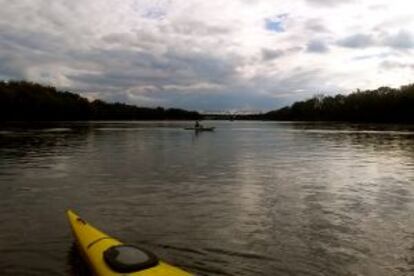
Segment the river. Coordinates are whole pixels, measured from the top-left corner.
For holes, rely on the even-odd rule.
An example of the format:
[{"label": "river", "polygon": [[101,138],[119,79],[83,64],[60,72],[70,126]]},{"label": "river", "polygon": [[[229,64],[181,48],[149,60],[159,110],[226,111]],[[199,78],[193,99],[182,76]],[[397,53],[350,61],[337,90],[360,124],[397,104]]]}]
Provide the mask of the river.
[{"label": "river", "polygon": [[193,123],[189,122],[75,122],[24,124],[9,124],[0,128],[0,269],[1,275],[74,275],[73,240],[64,211],[71,208],[100,229],[124,241],[149,249],[167,261],[199,275],[373,275],[414,275],[414,126],[400,126],[283,122],[244,122],[208,121],[203,124],[216,127],[214,132],[195,133],[184,129]]}]

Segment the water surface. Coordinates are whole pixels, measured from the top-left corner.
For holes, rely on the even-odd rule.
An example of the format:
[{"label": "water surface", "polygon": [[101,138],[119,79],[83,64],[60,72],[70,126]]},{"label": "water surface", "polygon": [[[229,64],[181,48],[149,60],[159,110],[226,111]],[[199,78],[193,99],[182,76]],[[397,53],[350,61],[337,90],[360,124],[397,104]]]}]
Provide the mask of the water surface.
[{"label": "water surface", "polygon": [[217,127],[215,132],[196,133],[182,129],[192,124],[185,122],[68,122],[31,125],[8,125],[0,128],[0,259],[1,275],[71,275],[73,268],[70,261],[72,237],[63,211],[70,207],[104,231],[125,241],[145,247],[164,259],[199,275],[408,275],[414,274],[414,132],[412,127],[370,125],[258,122],[206,122]]}]

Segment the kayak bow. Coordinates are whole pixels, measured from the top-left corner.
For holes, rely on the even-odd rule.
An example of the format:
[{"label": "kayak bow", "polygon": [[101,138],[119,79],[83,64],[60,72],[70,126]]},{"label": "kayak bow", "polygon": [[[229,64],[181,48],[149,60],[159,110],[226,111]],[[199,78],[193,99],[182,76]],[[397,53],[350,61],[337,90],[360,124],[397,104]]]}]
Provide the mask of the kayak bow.
[{"label": "kayak bow", "polygon": [[168,264],[160,260],[152,253],[142,249],[132,246],[126,245],[116,239],[111,237],[92,226],[72,211],[68,209],[67,213],[72,230],[81,254],[95,275],[102,276],[122,275],[147,276],[191,276],[191,274]]}]

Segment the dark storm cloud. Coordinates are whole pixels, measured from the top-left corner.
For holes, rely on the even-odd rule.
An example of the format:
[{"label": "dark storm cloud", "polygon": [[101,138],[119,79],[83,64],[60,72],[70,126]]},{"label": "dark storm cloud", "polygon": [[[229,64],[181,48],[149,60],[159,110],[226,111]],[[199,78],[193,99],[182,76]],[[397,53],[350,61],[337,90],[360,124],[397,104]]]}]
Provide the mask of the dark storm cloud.
[{"label": "dark storm cloud", "polygon": [[60,39],[56,36],[40,32],[30,32],[16,28],[7,26],[0,26],[0,71],[3,78],[23,79],[28,78],[27,72],[30,67],[50,64],[63,61],[68,58],[65,56],[65,42]]},{"label": "dark storm cloud", "polygon": [[54,51],[60,48],[61,44],[59,38],[52,35],[41,32],[29,32],[24,30],[20,30],[16,28],[10,28],[0,27],[0,44],[3,49],[21,49],[34,50],[43,52]]},{"label": "dark storm cloud", "polygon": [[[128,91],[138,86],[138,92],[149,91],[152,95],[146,95],[146,103],[152,102],[170,104],[167,99],[178,99],[183,92],[180,87],[185,91],[188,87],[197,89],[197,84],[201,82],[205,86],[209,84],[216,85],[220,84],[227,85],[235,81],[235,69],[237,61],[227,58],[221,58],[204,52],[198,53],[176,49],[168,49],[165,53],[161,54],[144,51],[150,43],[157,43],[163,39],[147,36],[145,40],[136,33],[116,33],[102,37],[103,42],[113,42],[122,45],[135,45],[138,49],[121,47],[109,48],[82,48],[70,47],[62,38],[46,33],[4,28],[0,30],[0,77],[7,79],[28,79],[30,68],[35,67],[58,64],[73,69],[63,75],[71,81],[71,85],[61,87],[70,90],[81,91],[86,95],[100,91],[98,97],[113,101],[127,101],[137,103],[142,102],[143,97],[136,97]],[[169,95],[176,95],[176,97],[166,97],[161,100],[161,94],[170,91]],[[36,72],[47,78],[47,72]],[[206,93],[205,97],[208,97],[208,91],[203,91],[199,93]]]},{"label": "dark storm cloud", "polygon": [[[209,95],[209,90],[202,91],[202,87],[217,87],[221,85],[226,88],[234,82],[237,82],[235,72],[236,62],[229,59],[224,59],[200,53],[181,52],[172,50],[160,55],[125,49],[113,49],[109,50],[97,50],[71,53],[71,58],[80,62],[95,64],[100,64],[95,70],[77,72],[67,76],[78,87],[95,91],[112,91],[111,94],[102,94],[104,99],[114,101],[123,101],[127,99],[132,103],[141,97],[134,99],[128,91],[138,89],[140,94],[144,94],[155,102],[162,102],[169,104],[167,99],[176,99],[185,94],[187,99],[190,92]],[[178,97],[169,97],[174,94]]]},{"label": "dark storm cloud", "polygon": [[186,55],[171,51],[161,56],[156,56],[151,54],[128,50],[96,50],[92,52],[82,53],[74,53],[73,58],[88,62],[99,62],[101,69],[97,72],[91,72],[70,76],[70,78],[77,81],[93,83],[104,85],[129,86],[135,83],[142,84],[151,84],[155,82],[159,85],[191,83],[194,78],[206,81],[226,81],[234,73],[232,64],[227,61],[204,55],[187,53]]},{"label": "dark storm cloud", "polygon": [[0,79],[24,79],[25,77],[19,65],[17,64],[15,59],[11,56],[0,56]]}]

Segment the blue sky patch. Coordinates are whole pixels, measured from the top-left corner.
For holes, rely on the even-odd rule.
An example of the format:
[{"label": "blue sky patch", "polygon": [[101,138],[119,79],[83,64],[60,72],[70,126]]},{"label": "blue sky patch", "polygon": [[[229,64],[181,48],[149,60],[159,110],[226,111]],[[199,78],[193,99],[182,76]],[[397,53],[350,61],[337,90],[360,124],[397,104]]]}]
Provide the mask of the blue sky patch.
[{"label": "blue sky patch", "polygon": [[288,14],[281,14],[274,17],[265,19],[265,28],[270,31],[275,32],[284,32],[285,30],[284,26],[283,25],[283,20],[287,18]]}]

